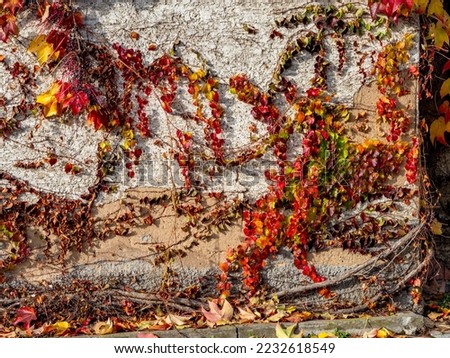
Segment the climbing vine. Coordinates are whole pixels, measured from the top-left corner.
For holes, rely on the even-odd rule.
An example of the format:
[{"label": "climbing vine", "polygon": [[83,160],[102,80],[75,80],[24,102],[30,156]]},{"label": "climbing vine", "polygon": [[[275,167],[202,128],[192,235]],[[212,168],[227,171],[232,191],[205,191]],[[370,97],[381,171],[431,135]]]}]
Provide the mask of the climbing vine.
[{"label": "climbing vine", "polygon": [[[372,256],[379,254],[395,263],[396,250],[407,248],[412,262],[429,262],[430,251],[423,241],[400,241],[406,247],[391,247],[392,241],[412,230],[409,222],[397,222],[382,213],[396,209],[399,202],[411,203],[419,194],[421,138],[416,134],[410,112],[400,101],[423,70],[410,62],[410,51],[418,40],[408,32],[398,39],[390,39],[391,26],[416,12],[430,19],[425,34],[427,44],[434,39],[434,50],[428,47],[421,64],[448,45],[448,15],[442,8],[442,1],[368,1],[371,18],[362,8],[350,3],[341,7],[310,5],[276,22],[270,36],[273,41],[284,39],[283,30],[291,30],[266,90],[256,86],[247,74],[237,73],[223,83],[205,61],[196,67],[184,62],[176,43],[170,51],[148,63],[142,51],[92,38],[82,14],[72,2],[41,0],[29,5],[40,24],[40,33],[27,44],[27,51],[35,56],[37,65],[33,72],[19,62],[11,63],[6,57],[0,60],[11,75],[19,80],[24,98],[6,118],[0,118],[0,133],[7,141],[20,127],[20,117],[35,115],[45,120],[63,119],[77,124],[80,118],[95,130],[105,132],[105,140],[98,144],[96,180],[80,200],[69,200],[34,189],[27,183],[1,171],[1,179],[10,182],[2,191],[0,226],[1,239],[8,242],[8,256],[0,259],[0,275],[28,256],[27,225],[43,228],[47,257],[51,256],[56,241],[59,245],[58,258],[62,264],[69,249],[79,250],[112,234],[125,235],[138,219],[150,226],[155,222],[150,208],[156,204],[173,205],[177,213],[189,218],[183,229],[199,239],[212,238],[211,226],[222,232],[237,217],[243,220],[243,242],[227,251],[225,261],[221,264],[217,288],[222,299],[233,297],[235,276],[240,274],[247,296],[262,296],[267,292],[262,282],[265,266],[283,250],[289,250],[294,266],[305,276],[304,291],[317,289],[323,300],[331,300],[336,294],[330,287],[340,282],[332,282],[310,262],[309,253],[335,247]],[[133,180],[145,153],[144,143],[151,139],[156,147],[170,147],[168,154],[177,163],[183,180],[183,188],[178,188],[171,198],[142,199],[138,208],[129,206],[128,212],[99,228],[95,226],[91,211],[99,193],[115,190],[105,179],[117,169],[119,153],[124,156],[126,175]],[[364,81],[374,76],[379,95],[374,110],[379,135],[358,141],[351,133],[368,134],[367,113],[355,113],[355,108],[335,103],[329,85],[329,41],[335,44],[338,53],[337,74],[345,73],[349,50],[348,35],[367,36],[383,45],[378,54],[360,53],[357,62]],[[261,157],[273,158],[274,166],[263,173],[269,189],[253,203],[224,199],[221,193],[209,192],[209,198],[217,200],[213,210],[208,212],[203,202],[204,176],[211,178],[221,170],[242,166]],[[247,147],[231,150],[227,147],[224,134],[225,105],[221,90],[224,85],[239,103],[249,107],[249,114],[266,132]],[[384,296],[377,289],[390,294],[419,277],[425,266],[417,264],[401,283],[387,284],[389,275],[361,275],[359,279],[367,294],[364,298],[365,309]],[[22,0],[4,0],[0,6],[0,39],[5,42],[18,35],[17,19],[25,7]],[[288,74],[293,62],[304,53],[314,58],[314,72],[307,87],[302,89]],[[430,125],[430,139],[444,144],[450,113],[447,100],[439,106],[440,117]],[[168,135],[164,139],[155,137],[150,109],[167,119]],[[42,72],[54,74],[55,80],[41,93],[30,99],[37,75]],[[160,245],[155,263],[160,264],[183,255],[183,251]],[[55,165],[59,158],[52,152],[41,161],[15,164],[30,169]],[[83,172],[83,166],[71,159],[64,163],[64,173],[75,176]],[[392,181],[404,170],[408,186],[399,189]],[[18,198],[25,193],[38,196],[37,203],[28,204]],[[174,294],[170,280],[160,289],[166,298]],[[420,81],[426,96],[432,69]],[[450,93],[446,79],[440,90],[442,99]],[[362,64],[371,56],[372,73],[368,72]],[[189,98],[190,110],[179,105],[182,98]],[[114,146],[112,137],[121,139],[118,148]],[[421,300],[415,283],[415,302]],[[132,304],[124,303],[125,310],[133,310]],[[257,31],[247,26],[249,37]],[[298,148],[296,154],[289,153],[289,147]],[[293,293],[280,292],[279,297],[287,297]],[[6,109],[6,99],[0,99],[0,105]],[[150,45],[147,51],[154,51],[156,45]],[[185,128],[197,128],[197,133]]]}]

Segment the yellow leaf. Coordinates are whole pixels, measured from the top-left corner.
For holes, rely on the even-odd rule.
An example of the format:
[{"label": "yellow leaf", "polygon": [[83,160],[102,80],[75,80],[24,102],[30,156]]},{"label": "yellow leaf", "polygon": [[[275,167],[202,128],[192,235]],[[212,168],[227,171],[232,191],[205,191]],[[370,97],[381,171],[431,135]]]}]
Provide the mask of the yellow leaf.
[{"label": "yellow leaf", "polygon": [[43,110],[44,114],[45,117],[49,117],[57,115],[61,114],[60,113],[60,107],[58,103],[55,98],[55,101],[52,102],[50,106],[44,106]]},{"label": "yellow leaf", "polygon": [[36,102],[40,104],[47,105],[54,101],[55,100],[55,95],[59,92],[60,88],[60,84],[56,82],[55,82],[50,89],[46,92],[42,94],[37,97]]},{"label": "yellow leaf", "polygon": [[440,89],[440,96],[443,97],[449,94],[450,94],[450,78],[446,79],[448,80],[445,80]]},{"label": "yellow leaf", "polygon": [[434,235],[442,235],[442,223],[441,223],[435,219],[434,219],[432,223],[430,224],[431,230]]},{"label": "yellow leaf", "polygon": [[105,322],[98,322],[94,325],[93,329],[95,333],[95,334],[102,335],[109,334],[113,332],[113,324],[111,320],[109,319]]},{"label": "yellow leaf", "polygon": [[59,51],[55,52],[52,44],[48,43],[45,35],[39,35],[29,44],[28,51],[29,51],[35,54],[37,58],[40,65],[45,63],[50,60],[56,60],[59,55]]},{"label": "yellow leaf", "polygon": [[382,328],[378,330],[376,337],[379,338],[387,338],[393,335],[392,334],[389,330],[386,329],[386,328]]},{"label": "yellow leaf", "polygon": [[137,142],[131,139],[125,139],[122,145],[122,147],[126,150],[130,150],[136,143]]},{"label": "yellow leaf", "polygon": [[53,324],[52,323],[52,328],[53,328],[59,333],[61,333],[65,331],[70,328],[70,324],[66,321],[59,321]]},{"label": "yellow leaf", "polygon": [[447,142],[445,140],[445,132],[449,132],[450,130],[450,122],[448,123],[445,122],[445,118],[442,116],[435,120],[431,123],[429,133],[431,142],[434,144],[436,140],[442,144],[448,146]]},{"label": "yellow leaf", "polygon": [[60,89],[60,83],[55,82],[50,89],[46,92],[40,95],[36,99],[36,103],[43,105],[43,112],[45,117],[50,117],[55,115],[59,115],[61,112],[61,107],[57,100],[55,96],[59,93]]},{"label": "yellow leaf", "polygon": [[283,328],[278,322],[275,329],[276,338],[289,338],[288,334],[286,332]]},{"label": "yellow leaf", "polygon": [[99,148],[103,151],[109,151],[107,152],[111,151],[111,144],[107,141],[103,141],[99,143]]},{"label": "yellow leaf", "polygon": [[206,72],[202,69],[198,69],[198,70],[192,73],[188,76],[191,81],[195,81],[199,79],[204,78],[206,76]]},{"label": "yellow leaf", "polygon": [[426,11],[428,4],[429,0],[416,0],[412,3],[414,3],[414,10],[420,14],[426,13],[424,12]]},{"label": "yellow leaf", "polygon": [[123,130],[122,132],[122,136],[125,138],[129,139],[133,139],[134,137],[134,133],[132,129],[128,129],[130,130]]},{"label": "yellow leaf", "polygon": [[442,0],[431,0],[429,3],[427,11],[428,16],[429,15],[435,15],[438,17],[440,17],[444,15],[445,11],[443,7],[443,3]]},{"label": "yellow leaf", "polygon": [[319,338],[337,338],[336,335],[330,332],[321,332],[316,336]]}]

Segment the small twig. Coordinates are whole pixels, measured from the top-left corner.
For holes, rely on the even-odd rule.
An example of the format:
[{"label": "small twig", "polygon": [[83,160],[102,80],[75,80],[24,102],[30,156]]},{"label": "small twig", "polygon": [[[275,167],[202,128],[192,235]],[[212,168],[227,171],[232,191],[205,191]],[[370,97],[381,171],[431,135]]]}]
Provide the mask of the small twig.
[{"label": "small twig", "polygon": [[191,299],[179,298],[175,297],[164,300],[156,294],[145,293],[139,292],[130,292],[122,291],[115,289],[99,292],[99,294],[109,294],[116,298],[125,298],[133,301],[137,303],[154,305],[159,304],[163,304],[169,307],[182,311],[192,313],[203,306],[201,302],[197,300]]}]

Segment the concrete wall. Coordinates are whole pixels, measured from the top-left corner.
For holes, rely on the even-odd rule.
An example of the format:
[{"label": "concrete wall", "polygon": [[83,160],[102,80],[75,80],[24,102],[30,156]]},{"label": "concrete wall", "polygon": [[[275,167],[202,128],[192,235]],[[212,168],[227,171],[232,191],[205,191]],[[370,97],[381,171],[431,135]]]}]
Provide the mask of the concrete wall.
[{"label": "concrete wall", "polygon": [[[203,60],[220,81],[219,89],[225,110],[223,121],[226,150],[230,153],[239,148],[253,145],[251,126],[256,126],[258,137],[267,134],[265,127],[254,120],[250,113],[251,106],[238,101],[228,90],[228,79],[234,74],[245,73],[262,91],[267,90],[282,51],[293,34],[313,29],[313,24],[301,29],[283,29],[284,38],[270,39],[270,33],[275,27],[274,21],[293,13],[305,3],[301,1],[230,1],[212,2],[200,0],[171,3],[162,1],[89,1],[78,1],[94,39],[143,50],[145,61],[150,62],[171,49],[175,43],[183,61],[194,68],[202,66]],[[39,237],[39,228],[29,228],[32,257],[9,273],[9,280],[38,283],[44,280],[69,281],[74,278],[108,282],[118,287],[128,285],[135,289],[158,290],[167,273],[167,267],[154,265],[154,246],[161,245],[178,247],[188,254],[184,257],[175,257],[171,264],[181,287],[200,283],[206,295],[214,292],[212,273],[217,272],[217,264],[223,261],[226,248],[242,242],[241,219],[233,220],[227,230],[211,233],[208,240],[197,242],[194,233],[186,233],[181,229],[187,219],[175,212],[169,204],[154,205],[152,216],[157,219],[151,227],[145,224],[142,217],[123,235],[114,235],[80,253],[74,252],[67,257],[65,273],[61,275],[61,266],[45,258],[43,252],[44,243]],[[83,124],[80,120],[29,117],[22,121],[21,128],[8,139],[0,142],[0,169],[44,192],[49,192],[68,199],[79,199],[96,180],[97,146],[108,134]],[[138,207],[142,198],[157,198],[183,187],[183,179],[175,162],[170,159],[170,146],[154,144],[157,139],[167,140],[176,128],[193,131],[196,145],[204,145],[201,126],[194,126],[176,115],[164,113],[154,97],[147,106],[154,138],[140,141],[144,156],[134,178],[129,179],[122,162],[113,174],[106,178],[107,182],[116,186],[115,192],[100,194],[95,203],[94,214],[98,224],[127,212],[131,206]],[[371,73],[376,55],[385,44],[399,39],[407,32],[417,33],[419,25],[413,21],[402,23],[392,32],[392,38],[379,41],[371,38],[370,34],[347,36],[348,59],[341,74],[337,73],[338,51],[331,37],[326,43],[328,50],[328,88],[333,103],[342,103],[357,111],[369,111],[370,132],[352,137],[353,142],[374,136],[378,130],[373,111],[379,94],[371,76],[364,78],[362,72]],[[223,192],[227,201],[252,202],[267,191],[268,185],[263,172],[274,159],[268,155],[237,168],[224,168],[222,173],[207,181],[205,192]],[[371,255],[363,255],[337,248],[314,254],[310,257],[320,273],[332,278],[369,259]],[[282,252],[266,269],[266,283],[275,290],[290,288],[306,280],[294,267],[289,253]],[[302,53],[285,75],[296,82],[300,89],[308,90],[314,71],[314,57]],[[19,82],[8,74],[0,62],[0,95],[10,99],[9,110],[19,94]],[[14,166],[19,161],[31,161],[40,159],[49,152],[55,153],[60,159],[56,165],[31,170]],[[398,220],[409,220],[411,227],[418,223],[417,201],[406,204],[399,201],[395,215]],[[0,53],[18,59],[31,67],[36,63],[33,55],[11,50],[20,44],[14,40],[10,44],[0,45]],[[416,83],[410,83],[411,94],[401,99],[411,118],[416,119]],[[27,43],[38,31],[37,22],[21,23],[20,43]],[[341,301],[360,301],[361,294],[349,283],[342,291]],[[40,77],[32,97],[45,91],[52,81],[52,75],[45,74]],[[77,162],[83,171],[78,176],[64,173],[64,161]],[[174,107],[192,108],[187,95],[181,91],[179,102]],[[419,40],[410,53],[410,63],[418,63]],[[397,187],[409,187],[404,175],[392,179]],[[219,206],[223,202],[205,198],[204,205]],[[298,153],[298,142],[291,141],[290,155]],[[118,137],[107,136],[114,147],[122,140]],[[145,51],[149,44],[157,44],[157,51]],[[244,26],[253,26],[255,34],[248,33]],[[132,30],[139,34],[138,40],[130,37]],[[36,198],[31,195],[23,199],[32,203]]]}]

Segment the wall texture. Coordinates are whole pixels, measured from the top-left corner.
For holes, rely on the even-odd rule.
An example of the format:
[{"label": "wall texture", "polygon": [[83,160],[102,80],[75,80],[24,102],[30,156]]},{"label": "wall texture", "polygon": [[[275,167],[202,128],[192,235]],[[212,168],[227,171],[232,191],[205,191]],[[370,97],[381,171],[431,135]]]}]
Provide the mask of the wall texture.
[{"label": "wall texture", "polygon": [[[209,213],[219,214],[221,208],[253,206],[256,200],[268,192],[271,183],[263,173],[276,166],[276,159],[270,150],[261,157],[237,166],[224,166],[212,175],[207,174],[212,162],[197,158],[194,176],[202,183],[193,193],[175,196],[186,184],[177,161],[173,157],[173,139],[177,130],[193,135],[193,146],[198,152],[211,150],[204,138],[205,124],[185,120],[184,113],[196,113],[186,87],[179,86],[172,113],[165,113],[157,96],[149,96],[145,110],[150,119],[151,138],[139,138],[139,145],[144,151],[130,178],[126,156],[119,152],[115,170],[103,179],[112,190],[98,194],[92,210],[96,227],[116,225],[106,240],[82,247],[81,253],[74,250],[65,256],[63,273],[60,262],[45,256],[45,231],[38,227],[27,228],[31,257],[7,273],[8,281],[17,284],[38,284],[44,280],[48,282],[70,282],[73,278],[108,283],[114,287],[128,286],[135,290],[157,291],[168,282],[182,289],[192,285],[200,285],[204,296],[216,294],[214,277],[228,247],[235,247],[243,240],[241,215],[230,217],[225,226],[217,227]],[[301,1],[223,1],[214,3],[200,0],[171,3],[163,1],[83,1],[77,3],[85,17],[88,37],[94,42],[119,43],[124,47],[142,50],[144,63],[151,63],[166,53],[174,53],[192,69],[207,68],[218,81],[218,91],[224,114],[221,120],[226,158],[232,158],[237,153],[253,147],[270,134],[266,125],[251,115],[252,106],[239,100],[229,91],[229,78],[238,74],[246,74],[253,84],[263,92],[269,91],[283,53],[295,38],[317,30],[317,22],[295,27],[278,27],[275,22],[296,14],[306,5]],[[43,118],[39,112],[20,121],[20,129],[0,142],[0,170],[21,181],[27,181],[38,193],[49,193],[68,200],[80,200],[97,179],[98,144],[107,140],[112,148],[119,148],[124,139],[119,134],[96,130],[79,118]],[[325,38],[328,103],[348,106],[351,116],[346,126],[350,143],[362,143],[371,137],[384,142],[389,127],[376,121],[376,108],[380,95],[373,72],[380,51],[387,45],[402,40],[406,34],[418,32],[418,22],[400,22],[390,35],[379,39],[374,37],[383,27],[357,34],[345,34],[346,62],[340,65],[341,50],[333,35]],[[395,200],[383,196],[363,202],[335,218],[331,226],[363,212],[382,220],[392,220],[413,229],[419,222],[418,196],[410,200]],[[330,279],[338,277],[369,261],[380,244],[364,253],[335,247],[311,253],[309,258],[320,274]],[[292,263],[292,253],[282,250],[264,268],[264,283],[273,291],[292,289],[309,281]],[[36,64],[36,57],[19,49],[41,31],[37,20],[23,18],[19,38],[0,46],[0,51],[10,62],[19,61],[32,69]],[[296,84],[300,95],[305,95],[315,79],[316,54],[301,51],[282,75]],[[20,99],[20,80],[11,75],[4,62],[0,62],[0,96],[8,99],[8,105],[0,110],[0,116],[8,116]],[[415,133],[417,86],[410,78],[406,85],[410,92],[401,96],[398,102],[413,120],[404,138],[407,143]],[[339,288],[336,300],[342,303],[360,304],[367,292],[357,286],[358,280],[350,275]],[[206,208],[202,225],[186,230],[191,216],[173,206],[174,198],[184,204]],[[55,78],[67,78],[65,72],[57,68],[49,74],[42,69],[30,98],[46,91]],[[389,180],[396,190],[414,191],[418,187],[408,182],[403,169]],[[287,142],[289,160],[302,153],[302,133],[294,133]],[[41,160],[50,153],[58,157],[57,163],[32,169],[16,164]],[[404,276],[413,257],[406,252],[393,275]],[[415,41],[403,70],[418,62],[419,41]],[[64,171],[66,161],[77,164],[82,171],[74,176]],[[39,200],[39,195],[31,191],[19,199],[31,205]],[[320,304],[322,297],[310,293],[300,302]],[[293,116],[293,109],[278,98],[279,110]],[[179,249],[179,253],[165,258],[161,247]],[[0,251],[6,255],[11,248],[0,240]],[[0,185],[6,187],[12,184],[3,178]],[[137,214],[131,223],[123,218]],[[397,238],[392,238],[387,245],[395,244]],[[381,259],[374,267],[387,263]],[[58,246],[51,249],[57,257]],[[49,240],[59,241],[54,234]],[[283,35],[274,36],[274,29]],[[221,193],[216,198],[210,193]]]}]

